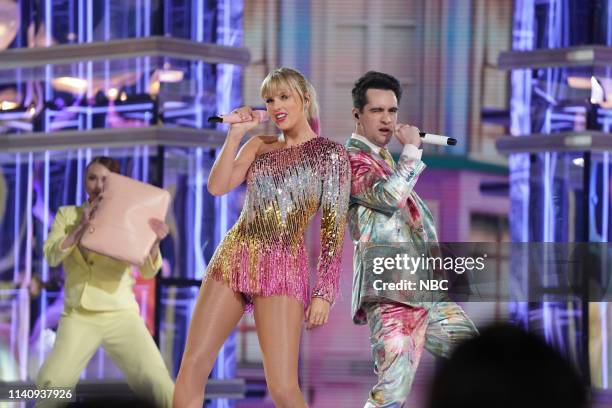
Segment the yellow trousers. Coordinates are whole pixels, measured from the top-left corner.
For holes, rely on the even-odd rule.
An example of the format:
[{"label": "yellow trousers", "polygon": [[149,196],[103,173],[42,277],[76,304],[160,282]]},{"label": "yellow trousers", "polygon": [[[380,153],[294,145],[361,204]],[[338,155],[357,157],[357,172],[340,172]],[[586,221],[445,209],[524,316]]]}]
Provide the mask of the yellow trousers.
[{"label": "yellow trousers", "polygon": [[[43,389],[58,387],[75,387],[82,372],[101,345],[123,373],[130,388],[141,398],[151,401],[156,407],[171,408],[174,385],[157,347],[138,312],[137,308],[104,312],[94,312],[79,308],[65,310],[60,320],[53,349],[38,373],[37,384],[38,388]],[[57,401],[50,400],[45,401],[39,400],[36,407],[52,407],[60,405]]]}]

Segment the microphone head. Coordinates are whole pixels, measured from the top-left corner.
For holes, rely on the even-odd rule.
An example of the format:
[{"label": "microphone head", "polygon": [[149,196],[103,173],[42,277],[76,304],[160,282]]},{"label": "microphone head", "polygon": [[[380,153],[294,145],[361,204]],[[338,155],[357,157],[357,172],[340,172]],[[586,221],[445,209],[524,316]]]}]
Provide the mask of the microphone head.
[{"label": "microphone head", "polygon": [[447,143],[449,145],[453,146],[457,144],[457,139],[453,138],[448,138]]},{"label": "microphone head", "polygon": [[208,118],[208,123],[222,123],[223,121],[223,119],[221,117],[217,116],[212,116]]}]

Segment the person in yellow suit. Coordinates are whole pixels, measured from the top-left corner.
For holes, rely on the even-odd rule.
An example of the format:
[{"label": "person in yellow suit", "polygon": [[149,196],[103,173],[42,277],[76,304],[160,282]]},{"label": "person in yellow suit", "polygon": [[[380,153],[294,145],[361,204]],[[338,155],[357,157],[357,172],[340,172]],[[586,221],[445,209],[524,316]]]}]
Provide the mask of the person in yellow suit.
[{"label": "person in yellow suit", "polygon": [[[132,290],[133,280],[130,264],[84,249],[79,243],[97,206],[106,177],[111,171],[119,174],[119,165],[116,160],[106,157],[96,157],[88,165],[86,172],[85,189],[89,197],[83,206],[64,206],[59,209],[44,247],[44,254],[49,265],[56,266],[63,263],[65,273],[64,296],[64,310],[59,323],[54,347],[38,374],[37,383],[38,389],[49,389],[55,387],[75,387],[82,372],[98,348],[102,346],[123,373],[131,389],[142,399],[148,400],[157,407],[171,407],[174,385],[164,361],[141,316]],[[160,269],[162,261],[158,243],[168,234],[169,228],[162,220],[150,219],[149,224],[156,234],[157,239],[145,264],[139,271],[144,278],[153,278]],[[39,400],[37,407],[58,405],[58,400]]]}]

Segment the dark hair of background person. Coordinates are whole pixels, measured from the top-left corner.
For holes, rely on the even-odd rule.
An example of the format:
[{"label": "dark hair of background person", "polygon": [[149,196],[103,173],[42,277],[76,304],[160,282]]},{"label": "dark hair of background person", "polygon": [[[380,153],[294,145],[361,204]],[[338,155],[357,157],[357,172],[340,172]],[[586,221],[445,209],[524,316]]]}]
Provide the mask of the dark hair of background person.
[{"label": "dark hair of background person", "polygon": [[457,347],[448,360],[442,363],[434,378],[430,391],[428,408],[582,408],[587,407],[587,390],[576,370],[565,358],[542,339],[515,326],[507,325],[496,325],[483,330],[480,336],[466,341]]},{"label": "dark hair of background person", "polygon": [[92,164],[99,164],[104,166],[110,171],[114,173],[120,174],[120,165],[117,160],[110,157],[104,156],[97,156],[92,159],[87,166],[86,171]]},{"label": "dark hair of background person", "polygon": [[353,107],[362,112],[364,106],[368,103],[366,95],[368,89],[374,89],[389,90],[395,93],[399,105],[402,94],[402,89],[398,80],[391,75],[375,71],[369,71],[356,81],[352,90]]}]

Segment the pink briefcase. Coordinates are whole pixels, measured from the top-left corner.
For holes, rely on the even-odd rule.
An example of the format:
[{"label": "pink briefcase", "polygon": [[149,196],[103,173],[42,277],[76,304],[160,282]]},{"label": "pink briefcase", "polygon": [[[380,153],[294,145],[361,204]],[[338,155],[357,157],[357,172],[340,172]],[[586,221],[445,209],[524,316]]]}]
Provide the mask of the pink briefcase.
[{"label": "pink briefcase", "polygon": [[102,198],[86,232],[81,239],[81,243],[86,249],[139,266],[143,266],[156,239],[156,235],[149,224],[149,219],[154,218],[165,220],[171,201],[171,196],[169,192],[154,186],[112,172],[106,177]]}]

